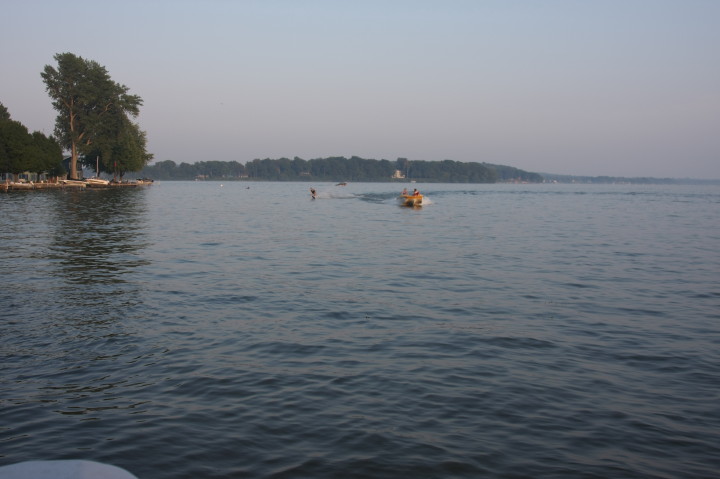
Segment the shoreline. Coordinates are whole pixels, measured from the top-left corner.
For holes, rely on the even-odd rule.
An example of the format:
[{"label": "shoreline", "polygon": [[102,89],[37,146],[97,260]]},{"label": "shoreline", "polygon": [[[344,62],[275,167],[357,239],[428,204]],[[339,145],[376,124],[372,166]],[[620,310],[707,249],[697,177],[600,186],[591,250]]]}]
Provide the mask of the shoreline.
[{"label": "shoreline", "polygon": [[99,189],[122,188],[132,188],[140,186],[149,186],[153,182],[129,182],[102,184],[96,184],[81,182],[72,184],[54,183],[40,182],[42,183],[24,182],[6,182],[0,184],[0,191],[4,192],[15,191],[46,190],[69,189]]}]

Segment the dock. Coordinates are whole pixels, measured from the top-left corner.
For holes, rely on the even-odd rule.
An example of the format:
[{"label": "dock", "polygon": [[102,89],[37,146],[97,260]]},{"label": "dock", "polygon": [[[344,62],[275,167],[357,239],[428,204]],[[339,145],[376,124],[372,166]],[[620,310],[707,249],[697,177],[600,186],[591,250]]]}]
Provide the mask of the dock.
[{"label": "dock", "polygon": [[153,183],[147,181],[137,182],[111,182],[107,184],[93,184],[81,181],[74,181],[69,183],[53,182],[6,182],[0,183],[0,192],[39,190],[46,190],[69,189],[73,190],[89,188],[94,189],[127,188],[134,188],[140,186],[148,186]]}]

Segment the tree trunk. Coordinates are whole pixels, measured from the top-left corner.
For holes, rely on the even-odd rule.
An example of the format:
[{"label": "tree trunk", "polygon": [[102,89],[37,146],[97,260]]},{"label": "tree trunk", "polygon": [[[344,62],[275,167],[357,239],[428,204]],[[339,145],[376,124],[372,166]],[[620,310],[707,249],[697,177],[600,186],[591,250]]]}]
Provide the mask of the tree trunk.
[{"label": "tree trunk", "polygon": [[76,180],[78,179],[77,168],[77,161],[78,157],[77,148],[76,144],[73,141],[71,148],[70,172],[70,179]]}]

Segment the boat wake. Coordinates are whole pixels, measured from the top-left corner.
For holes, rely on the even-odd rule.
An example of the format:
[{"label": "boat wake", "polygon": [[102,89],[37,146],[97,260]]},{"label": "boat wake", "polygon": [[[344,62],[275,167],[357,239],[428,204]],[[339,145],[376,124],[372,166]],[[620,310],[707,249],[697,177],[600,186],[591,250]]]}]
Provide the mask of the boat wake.
[{"label": "boat wake", "polygon": [[316,195],[316,199],[351,199],[358,198],[358,195],[350,193],[344,193],[329,191],[331,192],[318,192]]}]

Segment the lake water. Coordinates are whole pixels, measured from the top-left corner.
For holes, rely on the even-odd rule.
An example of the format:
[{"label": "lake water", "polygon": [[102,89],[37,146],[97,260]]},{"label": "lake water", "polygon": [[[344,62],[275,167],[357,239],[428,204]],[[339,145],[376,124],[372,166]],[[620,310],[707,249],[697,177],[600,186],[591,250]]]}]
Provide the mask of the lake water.
[{"label": "lake water", "polygon": [[[0,194],[0,360],[0,466],[33,459],[89,459],[121,466],[142,479],[236,478],[717,478],[720,470],[720,186],[418,184],[428,203],[420,209],[402,208],[395,203],[400,184],[351,184],[165,182],[137,189],[21,192]],[[319,199],[310,200],[309,186],[318,188]]]}]

